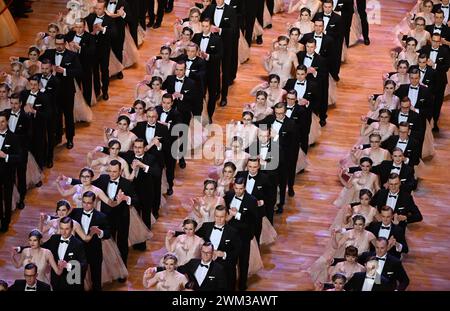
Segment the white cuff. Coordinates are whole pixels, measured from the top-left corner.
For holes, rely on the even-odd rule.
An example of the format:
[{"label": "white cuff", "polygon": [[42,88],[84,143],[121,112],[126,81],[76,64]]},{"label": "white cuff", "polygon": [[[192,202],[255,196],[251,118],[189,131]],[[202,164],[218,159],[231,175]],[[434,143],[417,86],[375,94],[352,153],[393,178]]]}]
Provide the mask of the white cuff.
[{"label": "white cuff", "polygon": [[104,231],[103,230],[99,230],[101,231],[99,235],[97,236],[101,239],[102,239],[104,235]]},{"label": "white cuff", "polygon": [[67,271],[71,271],[72,269],[72,264],[68,263],[67,264],[66,269]]},{"label": "white cuff", "polygon": [[226,259],[227,255],[227,253],[225,252],[223,252],[224,254],[222,258],[224,261]]},{"label": "white cuff", "polygon": [[148,173],[149,167],[147,164],[144,170],[145,173]]},{"label": "white cuff", "polygon": [[126,200],[127,205],[129,205],[130,207],[131,203],[131,198],[129,195]]},{"label": "white cuff", "polygon": [[5,159],[5,163],[8,163],[9,155],[6,155]]},{"label": "white cuff", "polygon": [[73,180],[73,179],[69,177],[68,179],[67,177],[66,185],[71,185],[71,184]]},{"label": "white cuff", "polygon": [[63,72],[63,76],[67,76],[67,72],[65,68],[63,69],[64,71]]},{"label": "white cuff", "polygon": [[160,143],[160,144],[157,148],[158,151],[161,151],[162,149],[162,143]]},{"label": "white cuff", "polygon": [[397,252],[401,252],[403,248],[403,245],[401,243],[397,242],[396,241],[395,247]]},{"label": "white cuff", "polygon": [[241,213],[239,212],[237,212],[235,216],[235,219],[240,220],[241,218]]},{"label": "white cuff", "polygon": [[102,32],[104,35],[106,33],[107,27],[108,26],[104,26]]},{"label": "white cuff", "polygon": [[121,16],[124,20],[126,16],[126,13],[125,11],[123,16]]},{"label": "white cuff", "polygon": [[409,163],[409,158],[407,157],[405,157],[404,163],[407,164]]}]

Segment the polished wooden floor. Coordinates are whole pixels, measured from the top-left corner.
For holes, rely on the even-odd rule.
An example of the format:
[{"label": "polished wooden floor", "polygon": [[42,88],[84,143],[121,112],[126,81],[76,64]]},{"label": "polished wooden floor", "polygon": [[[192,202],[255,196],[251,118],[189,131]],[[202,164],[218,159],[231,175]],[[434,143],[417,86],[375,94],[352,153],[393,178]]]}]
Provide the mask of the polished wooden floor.
[{"label": "polished wooden floor", "polygon": [[[336,176],[338,160],[345,154],[356,140],[359,130],[359,116],[367,112],[367,95],[381,91],[381,73],[392,69],[388,53],[393,44],[391,31],[416,1],[410,0],[392,1],[382,0],[381,25],[372,25],[370,29],[371,46],[360,45],[350,48],[347,62],[342,67],[338,91],[337,106],[329,112],[329,122],[322,132],[322,137],[308,155],[309,165],[305,173],[298,175],[295,189],[297,197],[288,199],[286,211],[282,216],[276,216],[275,227],[279,234],[279,239],[275,244],[262,250],[265,269],[249,281],[249,290],[310,290],[314,287],[302,271],[308,267],[320,254],[329,236],[328,228],[338,210],[331,204],[342,188]],[[113,126],[118,108],[131,103],[134,86],[145,74],[144,61],[157,53],[161,44],[172,39],[173,35],[172,27],[175,17],[184,17],[192,1],[177,0],[174,12],[165,16],[163,27],[157,30],[148,30],[145,43],[140,50],[141,64],[124,72],[125,79],[112,81],[110,89],[110,100],[93,107],[95,115],[93,123],[78,125],[74,148],[70,152],[62,147],[57,148],[54,169],[45,171],[44,186],[29,192],[24,211],[15,211],[11,229],[7,234],[0,236],[0,279],[12,280],[21,273],[11,266],[9,250],[12,245],[25,244],[28,232],[38,224],[39,211],[53,212],[55,203],[60,197],[54,186],[55,177],[61,173],[74,177],[85,164],[85,154],[102,141],[102,127]],[[450,290],[450,249],[450,214],[448,201],[450,197],[447,172],[450,159],[450,148],[448,141],[450,134],[450,112],[447,101],[443,109],[440,134],[436,136],[436,156],[427,163],[428,169],[414,197],[424,216],[424,222],[409,226],[407,236],[410,252],[403,262],[411,279],[410,290]],[[148,244],[148,250],[144,253],[130,250],[129,267],[130,276],[126,284],[115,283],[105,286],[109,290],[142,290],[141,279],[144,269],[157,263],[164,252],[163,240],[167,230],[178,226],[187,213],[181,206],[194,194],[200,194],[202,181],[206,176],[210,162],[205,160],[189,161],[186,169],[177,171],[175,194],[168,199],[168,204],[157,223],[153,228],[154,237]],[[264,45],[252,47],[250,60],[239,68],[238,78],[230,91],[228,107],[216,109],[215,121],[223,125],[230,119],[238,119],[243,103],[250,102],[249,92],[254,85],[260,82],[265,74],[262,64],[262,56],[269,48],[273,38],[285,31],[284,26],[296,18],[295,14],[280,14],[273,18],[273,29],[264,31]],[[18,20],[18,24],[22,37],[19,42],[7,48],[0,49],[0,66],[6,66],[9,55],[22,55],[33,42],[35,33],[45,31],[47,22],[53,19],[59,11],[65,10],[64,0],[39,0],[33,4],[34,13],[27,19]]]}]

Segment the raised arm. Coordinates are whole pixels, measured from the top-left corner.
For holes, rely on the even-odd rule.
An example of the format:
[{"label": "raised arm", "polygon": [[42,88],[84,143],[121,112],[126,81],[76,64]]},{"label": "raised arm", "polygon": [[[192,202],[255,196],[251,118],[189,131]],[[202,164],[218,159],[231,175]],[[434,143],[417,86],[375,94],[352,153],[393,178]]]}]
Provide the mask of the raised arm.
[{"label": "raised arm", "polygon": [[51,267],[53,270],[57,275],[61,275],[62,271],[62,269],[60,269],[56,263],[56,262],[51,251],[50,251],[46,249],[40,249],[45,251],[45,257],[47,261],[47,262]]}]

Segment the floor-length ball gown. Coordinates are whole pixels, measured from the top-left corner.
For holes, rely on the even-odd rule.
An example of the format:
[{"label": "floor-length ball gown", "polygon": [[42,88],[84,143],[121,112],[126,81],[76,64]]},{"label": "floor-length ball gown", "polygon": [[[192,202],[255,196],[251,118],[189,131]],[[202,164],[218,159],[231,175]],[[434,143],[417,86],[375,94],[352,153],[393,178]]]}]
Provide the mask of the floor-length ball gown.
[{"label": "floor-length ball gown", "polygon": [[8,8],[5,9],[6,5],[4,0],[0,0],[0,12],[2,12],[0,15],[0,47],[8,46],[14,43],[19,39],[20,35],[19,31],[11,14]]}]

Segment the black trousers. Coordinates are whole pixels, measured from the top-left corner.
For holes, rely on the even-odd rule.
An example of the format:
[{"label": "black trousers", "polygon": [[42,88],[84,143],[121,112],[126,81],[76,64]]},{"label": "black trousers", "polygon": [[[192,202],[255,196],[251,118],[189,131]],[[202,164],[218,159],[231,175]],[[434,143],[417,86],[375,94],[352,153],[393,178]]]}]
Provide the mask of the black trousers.
[{"label": "black trousers", "polygon": [[[213,115],[215,111],[216,103],[218,97],[218,93],[220,89],[220,78],[216,76],[214,72],[208,72],[207,75],[207,87],[209,99],[208,98],[207,110],[209,118],[212,120]],[[220,72],[219,70],[219,74],[220,76]]]},{"label": "black trousers", "polygon": [[169,9],[173,9],[174,5],[174,0],[167,0],[167,6],[165,6]]},{"label": "black trousers", "polygon": [[89,265],[90,269],[91,278],[92,284],[92,289],[95,291],[101,291],[102,289],[101,273],[103,258],[101,251],[99,257],[97,253],[95,256],[89,252],[86,252],[87,261]]},{"label": "black trousers", "polygon": [[436,81],[436,85],[434,90],[434,94],[433,111],[434,126],[437,126],[440,115],[441,110],[444,98],[445,91],[447,83],[445,83],[443,78],[440,79]]},{"label": "black trousers", "polygon": [[174,177],[175,173],[176,159],[174,159],[171,155],[165,157],[166,177],[168,184],[169,188],[172,189],[174,184]]},{"label": "black trousers", "polygon": [[74,98],[75,94],[71,92],[61,92],[59,104],[61,105],[58,110],[58,113],[56,117],[58,126],[57,124],[56,135],[58,137],[62,137],[63,122],[62,119],[64,115],[64,120],[66,139],[71,141],[75,135],[74,114]]},{"label": "black trousers", "polygon": [[[46,129],[47,135],[47,162],[53,162],[54,154],[54,149],[56,145],[57,133],[56,133],[57,123],[57,110],[55,106],[49,114],[47,121]],[[61,132],[60,131],[62,137],[62,130]],[[58,138],[59,139],[60,135]]]},{"label": "black trousers", "polygon": [[271,16],[274,14],[274,0],[266,0],[266,2],[267,8]]},{"label": "black trousers", "polygon": [[368,39],[369,37],[369,27],[367,18],[366,7],[366,0],[356,0],[358,14],[359,14],[361,21],[362,28],[362,32],[364,39]]},{"label": "black trousers", "polygon": [[286,165],[281,165],[279,168],[279,173],[278,177],[279,177],[278,184],[280,195],[279,205],[284,205],[285,203],[286,189],[288,178],[288,166]]},{"label": "black trousers", "polygon": [[4,175],[0,177],[0,219],[2,227],[5,227],[9,225],[11,220],[12,203],[13,181],[12,176],[8,176]]},{"label": "black trousers", "polygon": [[242,233],[241,236],[241,249],[238,258],[239,275],[238,288],[240,290],[245,290],[247,287],[248,271],[249,267],[250,247],[250,241],[246,236],[242,237]]},{"label": "black trousers", "polygon": [[320,100],[318,109],[318,113],[320,120],[326,120],[327,116],[328,105],[329,87],[329,74],[327,74],[325,79],[325,77],[323,77],[320,82],[319,80],[319,85],[321,88],[320,95]]},{"label": "black trousers", "polygon": [[[149,21],[150,23],[161,24],[163,20],[165,9],[167,5],[167,0],[149,0],[147,4],[148,4],[147,11],[148,9]],[[155,15],[154,12],[155,1],[159,2],[158,3],[158,8],[156,16]],[[156,17],[156,21],[155,18],[155,16]],[[173,3],[172,6],[173,8]]]},{"label": "black trousers", "polygon": [[352,14],[346,13],[342,13],[342,17],[343,25],[344,37],[347,48],[349,45],[349,43],[350,31],[352,23],[353,13]]},{"label": "black trousers", "polygon": [[300,143],[298,138],[295,142],[293,142],[294,146],[292,148],[291,153],[292,151],[291,158],[287,164],[287,168],[288,170],[287,175],[287,179],[288,189],[292,189],[295,183],[296,171],[296,165],[299,153],[300,147]]},{"label": "black trousers", "polygon": [[25,151],[24,159],[18,164],[16,168],[17,178],[17,185],[18,191],[20,195],[20,201],[24,201],[24,200],[26,196],[27,188],[26,176],[28,157],[28,153],[27,149],[24,149]]},{"label": "black trousers", "polygon": [[153,208],[154,200],[153,196],[154,194],[152,190],[153,190],[153,188],[148,190],[142,189],[136,190],[136,194],[138,198],[139,202],[138,212],[140,213],[141,218],[146,226],[150,229],[151,229],[151,215]]},{"label": "black trousers", "polygon": [[[42,119],[33,119],[32,133],[32,137],[30,145],[30,150],[34,157],[38,165],[41,169],[45,166],[47,158],[47,153],[48,149],[47,144],[47,138],[46,121]],[[61,126],[60,132],[62,137],[62,120],[61,124],[57,124],[58,127]]]},{"label": "black trousers", "polygon": [[82,89],[83,93],[83,96],[89,106],[91,106],[92,96],[92,65],[90,64],[82,64],[82,68],[83,72],[81,78],[78,78],[77,80]]},{"label": "black trousers", "polygon": [[247,43],[251,46],[255,21],[257,18],[259,23],[263,26],[264,3],[264,0],[248,0],[245,5],[246,5],[246,9],[243,16],[245,28],[244,26],[244,35]]},{"label": "black trousers", "polygon": [[117,27],[122,29],[117,29],[116,34],[112,39],[111,42],[111,47],[114,54],[121,63],[122,63],[123,59],[123,49],[125,36],[125,32],[124,25],[118,25],[116,24]]},{"label": "black trousers", "polygon": [[[146,21],[147,5],[147,1],[149,0],[135,0],[137,1],[136,6],[137,6],[136,11],[137,20],[139,25],[145,30],[146,28]],[[133,2],[132,0],[131,3]]]},{"label": "black trousers", "polygon": [[110,220],[110,226],[111,234],[112,238],[116,241],[120,254],[125,266],[127,266],[128,250],[129,249],[128,244],[129,231],[130,221],[130,214],[128,206],[125,208],[121,207],[119,208],[113,208],[108,217],[109,222]]},{"label": "black trousers", "polygon": [[[110,49],[106,49],[108,50],[98,54],[94,64],[93,70],[94,90],[96,95],[100,94],[100,88],[103,94],[107,94],[109,86],[109,57]],[[101,73],[101,79],[99,78]]]}]

